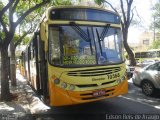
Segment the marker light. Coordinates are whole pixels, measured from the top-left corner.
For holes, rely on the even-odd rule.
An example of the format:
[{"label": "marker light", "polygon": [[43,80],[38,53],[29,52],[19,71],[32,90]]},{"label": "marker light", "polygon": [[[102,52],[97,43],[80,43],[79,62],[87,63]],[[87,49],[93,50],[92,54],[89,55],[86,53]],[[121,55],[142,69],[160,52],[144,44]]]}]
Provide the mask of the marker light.
[{"label": "marker light", "polygon": [[57,78],[53,80],[54,85],[55,84],[59,84],[60,82],[61,81]]},{"label": "marker light", "polygon": [[75,86],[74,85],[70,85],[69,90],[74,90],[75,88]]},{"label": "marker light", "polygon": [[125,80],[126,77],[124,75],[121,79],[121,82]]},{"label": "marker light", "polygon": [[67,84],[63,82],[61,85],[62,88],[67,88]]}]

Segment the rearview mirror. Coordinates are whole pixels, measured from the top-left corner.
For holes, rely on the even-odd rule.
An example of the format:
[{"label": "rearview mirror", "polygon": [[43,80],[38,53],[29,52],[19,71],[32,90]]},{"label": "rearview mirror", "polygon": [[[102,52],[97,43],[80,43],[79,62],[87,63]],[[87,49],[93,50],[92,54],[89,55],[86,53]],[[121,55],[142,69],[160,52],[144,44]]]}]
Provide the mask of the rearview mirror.
[{"label": "rearview mirror", "polygon": [[44,23],[41,23],[40,26],[40,36],[42,41],[48,40],[47,39],[47,32],[46,27]]}]

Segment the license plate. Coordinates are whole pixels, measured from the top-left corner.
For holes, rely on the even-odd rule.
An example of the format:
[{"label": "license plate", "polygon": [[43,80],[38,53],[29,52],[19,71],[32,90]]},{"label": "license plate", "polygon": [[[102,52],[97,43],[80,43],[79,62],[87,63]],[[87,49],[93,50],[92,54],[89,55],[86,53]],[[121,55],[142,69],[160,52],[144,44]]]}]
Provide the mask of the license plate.
[{"label": "license plate", "polygon": [[95,91],[93,92],[93,96],[102,96],[106,94],[105,91],[106,90],[97,90],[99,91]]}]

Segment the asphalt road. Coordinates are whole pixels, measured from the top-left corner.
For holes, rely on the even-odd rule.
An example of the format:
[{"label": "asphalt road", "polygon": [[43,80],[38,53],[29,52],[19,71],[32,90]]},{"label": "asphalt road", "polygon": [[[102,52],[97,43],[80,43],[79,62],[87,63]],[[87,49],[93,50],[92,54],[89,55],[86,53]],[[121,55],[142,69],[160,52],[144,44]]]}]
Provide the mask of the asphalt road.
[{"label": "asphalt road", "polygon": [[129,119],[136,120],[146,120],[160,120],[160,96],[152,97],[148,97],[142,94],[141,89],[140,89],[135,86],[130,82],[129,83],[129,90],[128,94],[121,96],[96,102],[78,105],[61,107],[52,107],[50,110],[43,114],[37,115],[34,117],[38,118],[42,118],[48,120],[108,120],[114,120],[118,119],[131,120]]}]

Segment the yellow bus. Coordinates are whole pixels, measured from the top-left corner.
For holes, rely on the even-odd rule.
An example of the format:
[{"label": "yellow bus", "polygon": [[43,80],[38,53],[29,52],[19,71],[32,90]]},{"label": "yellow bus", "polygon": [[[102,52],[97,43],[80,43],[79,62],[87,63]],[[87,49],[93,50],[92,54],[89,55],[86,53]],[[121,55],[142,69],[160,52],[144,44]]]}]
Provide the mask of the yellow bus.
[{"label": "yellow bus", "polygon": [[32,39],[30,43],[22,55],[23,57],[23,66],[25,70],[25,75],[28,79],[29,82],[37,92],[39,94],[52,106],[60,106],[77,104],[90,102],[110,98],[127,93],[128,89],[128,85],[126,75],[126,69],[123,49],[123,43],[121,27],[120,20],[120,16],[113,12],[99,8],[94,7],[74,6],[64,6],[62,7],[52,7],[48,8],[43,16],[38,28],[34,34]]},{"label": "yellow bus", "polygon": [[138,52],[135,52],[135,57],[136,61],[140,63],[144,61],[145,60],[158,60],[156,61],[160,60],[160,49],[151,49],[149,50],[142,51]]}]

